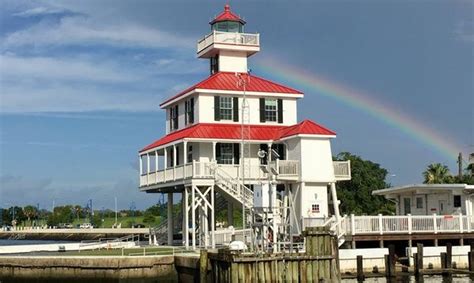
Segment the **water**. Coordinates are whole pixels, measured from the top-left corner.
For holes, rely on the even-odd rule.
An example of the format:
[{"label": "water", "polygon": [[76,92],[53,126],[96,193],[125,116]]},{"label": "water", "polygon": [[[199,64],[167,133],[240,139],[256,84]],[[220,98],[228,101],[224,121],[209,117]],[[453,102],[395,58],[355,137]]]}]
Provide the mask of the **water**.
[{"label": "water", "polygon": [[46,240],[14,240],[0,239],[0,246],[4,246],[21,245],[28,245],[47,244],[51,244],[70,243],[74,243],[74,241],[66,241]]}]

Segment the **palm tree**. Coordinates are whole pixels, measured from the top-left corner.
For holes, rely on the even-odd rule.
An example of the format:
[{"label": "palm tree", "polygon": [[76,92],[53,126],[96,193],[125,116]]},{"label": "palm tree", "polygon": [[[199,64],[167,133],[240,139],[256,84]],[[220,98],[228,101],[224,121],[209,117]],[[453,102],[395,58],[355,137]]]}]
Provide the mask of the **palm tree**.
[{"label": "palm tree", "polygon": [[436,163],[428,165],[427,169],[423,172],[424,179],[424,183],[429,184],[436,184],[449,183],[452,178],[448,167],[439,163]]},{"label": "palm tree", "polygon": [[37,212],[37,211],[36,207],[29,205],[28,205],[23,208],[23,210],[24,214],[27,218],[30,223],[31,226],[32,224],[32,218],[36,216]]}]

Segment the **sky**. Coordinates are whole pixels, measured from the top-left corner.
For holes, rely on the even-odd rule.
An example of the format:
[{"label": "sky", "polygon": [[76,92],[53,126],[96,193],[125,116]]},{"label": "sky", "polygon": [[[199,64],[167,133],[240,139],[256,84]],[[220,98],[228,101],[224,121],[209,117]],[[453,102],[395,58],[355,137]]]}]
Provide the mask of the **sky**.
[{"label": "sky", "polygon": [[[209,32],[208,21],[222,11],[225,1],[147,1],[85,0],[43,1],[2,0],[0,34],[0,206],[36,204],[43,208],[70,203],[86,204],[91,198],[95,208],[113,208],[116,196],[120,208],[136,207],[142,209],[158,202],[159,196],[138,191],[138,150],[164,135],[165,117],[158,104],[165,98],[208,76],[208,61],[195,58],[196,41]],[[333,154],[348,151],[379,164],[389,171],[387,182],[398,185],[422,182],[422,172],[429,163],[438,162],[448,165],[452,172],[457,172],[455,152],[474,153],[474,15],[473,1],[413,1],[338,0],[334,1],[230,1],[231,8],[247,21],[246,32],[260,32],[261,52],[251,57],[249,66],[254,74],[303,91],[306,97],[298,103],[298,119],[311,119],[337,132],[337,137],[332,143]],[[320,88],[314,78],[322,78],[346,90],[339,94]],[[391,121],[388,112],[399,118]],[[300,80],[302,73],[308,80]]]}]

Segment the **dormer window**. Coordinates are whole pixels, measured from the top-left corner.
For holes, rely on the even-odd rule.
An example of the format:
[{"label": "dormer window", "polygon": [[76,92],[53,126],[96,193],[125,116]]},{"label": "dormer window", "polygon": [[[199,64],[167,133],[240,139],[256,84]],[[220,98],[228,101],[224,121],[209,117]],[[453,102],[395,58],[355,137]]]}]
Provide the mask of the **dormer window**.
[{"label": "dormer window", "polygon": [[186,125],[193,124],[194,122],[194,98],[192,98],[190,99],[185,101],[185,123]]}]

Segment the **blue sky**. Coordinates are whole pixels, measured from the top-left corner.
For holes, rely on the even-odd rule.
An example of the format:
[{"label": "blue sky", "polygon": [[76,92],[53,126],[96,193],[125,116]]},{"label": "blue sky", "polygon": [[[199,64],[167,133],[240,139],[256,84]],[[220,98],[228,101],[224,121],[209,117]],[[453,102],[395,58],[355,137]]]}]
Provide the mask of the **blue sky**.
[{"label": "blue sky", "polygon": [[[137,150],[164,134],[164,116],[158,106],[161,100],[208,76],[208,62],[194,58],[196,41],[210,31],[207,22],[223,9],[223,1],[12,1],[2,1],[0,33],[1,98],[0,103],[0,205],[39,203],[41,207],[73,202],[85,204],[92,197],[95,207],[113,207],[115,195],[121,208],[127,208],[133,200],[139,209],[157,202],[158,196],[137,192]],[[273,79],[271,74],[258,69],[266,55],[331,79],[331,80],[365,92],[377,99],[401,109],[428,127],[456,140],[465,154],[474,150],[474,106],[473,63],[474,32],[473,5],[470,1],[230,1],[232,9],[247,20],[246,31],[261,33],[262,51],[250,59],[250,66],[255,74]],[[421,173],[429,162],[443,162],[456,172],[455,157],[450,159],[368,114],[287,81],[289,86],[302,90],[306,96],[299,104],[299,119],[312,119],[336,131],[339,137],[333,142],[333,152],[349,151],[379,163],[390,171],[389,182],[396,185],[421,182]]]}]

